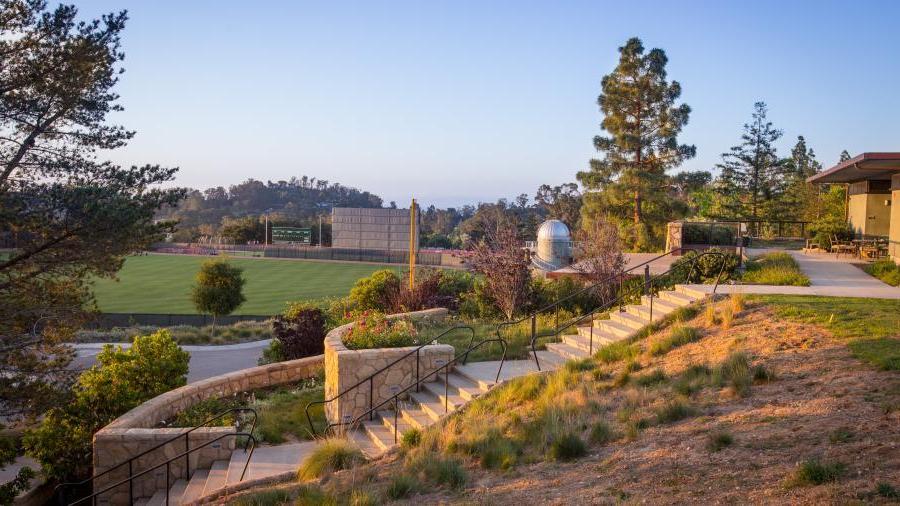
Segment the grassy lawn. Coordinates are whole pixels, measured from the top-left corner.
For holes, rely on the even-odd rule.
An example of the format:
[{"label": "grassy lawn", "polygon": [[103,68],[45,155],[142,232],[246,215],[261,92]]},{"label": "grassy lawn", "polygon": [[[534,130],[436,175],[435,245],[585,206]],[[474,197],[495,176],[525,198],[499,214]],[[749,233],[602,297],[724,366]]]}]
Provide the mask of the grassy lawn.
[{"label": "grassy lawn", "polygon": [[790,254],[781,252],[774,252],[758,256],[746,262],[745,271],[741,278],[742,283],[751,284],[786,286],[810,286],[810,279],[803,274],[797,263]]},{"label": "grassy lawn", "polygon": [[847,340],[848,345],[855,356],[885,370],[900,370],[900,300],[852,298],[796,296],[757,296],[753,298],[772,305],[780,317],[791,320],[822,325],[839,337]]},{"label": "grassy lawn", "polygon": [[[244,269],[246,301],[234,314],[273,314],[284,310],[285,302],[290,301],[347,295],[356,280],[380,269],[399,267],[372,264],[263,259],[229,259],[232,263]],[[190,299],[190,291],[196,273],[202,263],[212,257],[161,255],[145,255],[128,258],[120,272],[118,281],[103,279],[95,281],[95,292],[100,310],[104,312],[196,314]]]}]

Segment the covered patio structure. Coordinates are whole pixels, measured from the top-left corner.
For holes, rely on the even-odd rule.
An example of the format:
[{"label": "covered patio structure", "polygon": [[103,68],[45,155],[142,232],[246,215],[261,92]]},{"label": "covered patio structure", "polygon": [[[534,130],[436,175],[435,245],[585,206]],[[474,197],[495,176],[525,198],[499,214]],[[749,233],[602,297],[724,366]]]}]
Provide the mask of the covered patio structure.
[{"label": "covered patio structure", "polygon": [[854,157],[807,179],[808,183],[823,184],[845,183],[848,189],[847,218],[850,227],[860,238],[883,237],[888,239],[888,253],[894,261],[900,263],[900,204],[900,152],[867,152]]}]

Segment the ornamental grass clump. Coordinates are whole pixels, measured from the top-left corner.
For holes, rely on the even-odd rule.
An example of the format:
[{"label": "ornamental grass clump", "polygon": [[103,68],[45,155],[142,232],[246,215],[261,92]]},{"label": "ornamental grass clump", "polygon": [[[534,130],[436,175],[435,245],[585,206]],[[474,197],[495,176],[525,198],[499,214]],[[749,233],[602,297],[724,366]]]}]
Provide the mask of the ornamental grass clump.
[{"label": "ornamental grass clump", "polygon": [[347,348],[356,350],[361,349],[386,348],[413,346],[418,344],[419,333],[412,321],[404,318],[397,318],[389,319],[384,314],[366,311],[361,314],[349,331],[343,337],[343,343]]},{"label": "ornamental grass clump", "polygon": [[349,440],[341,438],[330,438],[321,442],[303,462],[298,471],[297,476],[299,480],[306,481],[318,478],[327,473],[351,468],[365,461],[365,458],[359,448]]}]

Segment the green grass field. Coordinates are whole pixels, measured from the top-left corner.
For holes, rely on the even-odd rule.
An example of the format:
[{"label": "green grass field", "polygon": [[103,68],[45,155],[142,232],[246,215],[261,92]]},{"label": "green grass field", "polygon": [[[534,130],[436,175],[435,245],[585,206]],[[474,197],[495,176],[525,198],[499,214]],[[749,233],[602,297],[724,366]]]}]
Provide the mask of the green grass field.
[{"label": "green grass field", "polygon": [[[249,259],[229,258],[230,262],[244,269],[246,301],[234,314],[268,315],[280,312],[288,301],[347,295],[356,280],[382,268],[400,269],[398,266],[368,264],[265,259]],[[115,313],[157,313],[192,314],[197,313],[190,300],[190,290],[201,263],[213,257],[146,255],[128,258],[119,274],[119,281],[100,279],[95,282],[95,294],[101,311]]]}]

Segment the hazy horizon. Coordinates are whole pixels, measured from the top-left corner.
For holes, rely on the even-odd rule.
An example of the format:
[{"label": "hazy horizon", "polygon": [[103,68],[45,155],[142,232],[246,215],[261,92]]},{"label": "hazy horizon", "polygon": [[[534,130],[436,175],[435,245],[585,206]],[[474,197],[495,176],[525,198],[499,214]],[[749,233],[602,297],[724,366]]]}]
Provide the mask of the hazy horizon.
[{"label": "hazy horizon", "polygon": [[615,67],[618,48],[632,35],[667,52],[669,77],[683,84],[682,100],[694,109],[680,141],[697,145],[698,155],[680,170],[710,170],[728,148],[736,144],[757,100],[767,101],[774,126],[785,130],[778,149],[784,156],[802,133],[825,167],[833,165],[844,148],[851,152],[899,150],[892,119],[900,114],[900,97],[894,84],[900,73],[893,23],[900,11],[900,4],[874,1],[850,5],[828,2],[728,4],[701,1],[677,6],[662,1],[634,4],[583,2],[310,3],[274,2],[264,6],[206,0],[188,3],[88,0],[75,2],[84,18],[126,8],[131,16],[123,37],[126,70],[117,89],[126,112],[110,115],[111,121],[138,131],[131,144],[111,157],[123,165],[151,163],[181,167],[176,184],[202,189],[235,184],[250,178],[276,181],[306,175],[370,191],[405,208],[413,196],[425,205],[449,206],[533,194],[539,185],[572,182],[595,153],[591,143],[602,119],[596,104],[601,78]]}]

